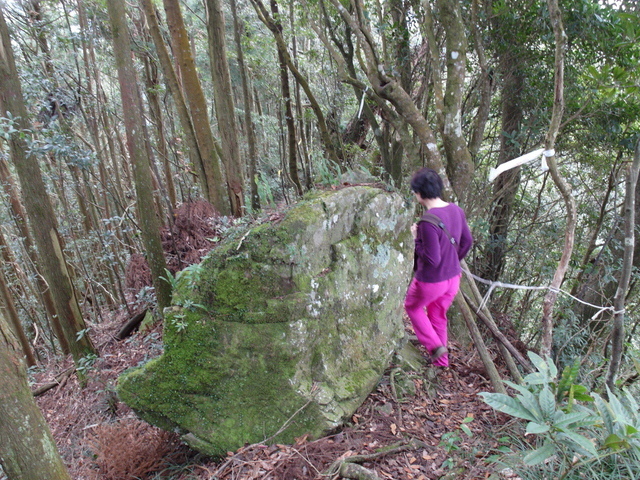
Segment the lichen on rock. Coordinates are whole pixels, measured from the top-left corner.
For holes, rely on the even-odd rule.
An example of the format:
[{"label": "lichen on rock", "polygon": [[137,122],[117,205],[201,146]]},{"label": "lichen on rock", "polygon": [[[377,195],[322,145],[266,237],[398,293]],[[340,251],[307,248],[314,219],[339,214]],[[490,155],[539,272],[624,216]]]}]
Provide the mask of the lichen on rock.
[{"label": "lichen on rock", "polygon": [[409,228],[413,214],[398,194],[363,186],[313,194],[289,210],[281,221],[237,229],[199,264],[178,275],[173,306],[165,311],[164,354],[145,365],[125,372],[119,379],[118,393],[142,418],[162,428],[180,432],[187,443],[208,455],[221,456],[246,444],[266,441],[288,443],[301,435],[322,436],[349,418],[377,384],[403,336],[402,301],[410,275],[413,244]]}]

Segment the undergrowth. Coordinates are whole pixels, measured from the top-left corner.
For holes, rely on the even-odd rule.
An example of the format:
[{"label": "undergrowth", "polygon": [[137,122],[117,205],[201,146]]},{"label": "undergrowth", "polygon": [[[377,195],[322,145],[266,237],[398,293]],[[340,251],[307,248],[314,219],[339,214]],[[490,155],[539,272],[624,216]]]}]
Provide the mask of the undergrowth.
[{"label": "undergrowth", "polygon": [[137,419],[125,419],[116,423],[98,425],[89,441],[89,445],[94,461],[94,467],[95,479],[108,480],[138,479],[142,480],[150,478],[154,474],[174,464],[185,460],[186,453],[177,435],[172,433],[160,430]]}]

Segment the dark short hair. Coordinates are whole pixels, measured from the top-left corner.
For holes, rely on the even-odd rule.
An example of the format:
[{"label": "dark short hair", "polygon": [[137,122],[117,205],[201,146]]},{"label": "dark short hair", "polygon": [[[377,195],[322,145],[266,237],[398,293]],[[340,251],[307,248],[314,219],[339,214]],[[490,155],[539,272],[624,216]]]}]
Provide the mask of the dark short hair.
[{"label": "dark short hair", "polygon": [[443,181],[436,171],[430,168],[425,167],[417,171],[413,176],[411,180],[411,187],[412,191],[417,193],[424,199],[432,199],[441,197],[443,188]]}]

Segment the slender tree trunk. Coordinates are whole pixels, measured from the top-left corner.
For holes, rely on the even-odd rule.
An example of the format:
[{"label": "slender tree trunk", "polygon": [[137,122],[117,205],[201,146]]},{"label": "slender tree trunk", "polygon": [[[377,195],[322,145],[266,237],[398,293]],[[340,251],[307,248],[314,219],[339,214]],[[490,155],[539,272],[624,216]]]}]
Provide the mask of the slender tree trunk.
[{"label": "slender tree trunk", "polygon": [[[41,327],[43,334],[48,335],[51,340],[52,350],[57,354],[57,350],[52,339],[53,335],[59,335],[64,339],[62,328],[56,331],[50,323],[44,329],[39,321],[40,314],[35,303],[31,300],[34,298],[41,298],[41,293],[34,287],[33,283],[20,266],[13,251],[8,243],[1,229],[0,230],[0,256],[4,264],[3,270],[8,289],[14,302],[20,304],[33,324]],[[33,262],[29,261],[36,276],[38,274],[33,267]],[[13,322],[13,318],[8,314],[11,321]],[[23,255],[28,255],[25,251]],[[65,353],[69,353],[68,349]]]},{"label": "slender tree trunk", "polygon": [[[83,358],[86,353],[96,353],[88,335],[84,334],[86,327],[81,314],[69,269],[64,257],[64,245],[57,229],[56,218],[46,190],[40,169],[36,158],[28,153],[28,148],[25,139],[15,134],[9,141],[10,151],[20,180],[26,212],[34,232],[43,274],[51,290],[56,310],[60,318],[66,339],[76,362]],[[28,116],[18,78],[6,24],[0,10],[0,105],[3,111],[9,111],[16,120],[18,131],[27,132],[32,128],[27,122]]]},{"label": "slender tree trunk", "polygon": [[457,295],[455,301],[459,308],[462,314],[470,334],[485,368],[495,392],[506,394],[506,390],[504,384],[487,348],[481,333],[475,322],[472,311],[462,295]]},{"label": "slender tree trunk", "polygon": [[173,176],[170,166],[166,139],[164,132],[164,125],[159,96],[157,92],[158,83],[157,67],[150,62],[148,58],[144,58],[145,83],[147,87],[146,92],[148,100],[150,116],[155,126],[156,136],[157,141],[156,148],[162,164],[164,181],[169,203],[171,209],[175,208],[177,200]]},{"label": "slender tree trunk", "polygon": [[8,478],[15,480],[72,480],[58,453],[55,442],[41,412],[36,404],[29,387],[25,368],[21,358],[21,351],[3,315],[0,311],[0,375],[2,379],[2,387],[0,393],[0,463]]},{"label": "slender tree trunk", "polygon": [[[388,75],[376,49],[376,44],[364,20],[364,6],[360,0],[355,1],[356,7],[353,16],[340,4],[339,0],[331,0],[334,7],[338,9],[344,21],[349,25],[362,47],[367,77],[375,94],[391,103],[404,122],[410,125],[423,146],[428,166],[437,171],[445,181],[445,196],[450,196],[451,191],[445,166],[437,146],[437,141],[433,130],[426,119],[418,109],[414,101],[395,78]],[[462,197],[465,192],[462,184],[458,186],[456,178],[452,178],[453,190]]]},{"label": "slender tree trunk", "polygon": [[[302,187],[299,179],[297,165],[297,143],[295,123],[292,106],[293,102],[290,88],[287,64],[282,49],[278,45],[278,57],[281,89],[282,93],[282,100],[284,103],[284,116],[287,132],[286,152],[288,153],[287,160],[289,177],[295,188],[298,195],[302,195]],[[279,18],[278,6],[276,0],[270,0],[271,11],[274,18]],[[275,21],[274,26],[280,35],[282,34],[282,27],[280,21]]]},{"label": "slender tree trunk", "polygon": [[206,180],[204,193],[206,197],[223,216],[231,213],[229,202],[225,200],[223,180],[219,156],[216,149],[216,143],[211,130],[206,101],[199,78],[178,0],[163,0],[167,21],[172,38],[173,50],[180,67],[184,90],[190,108],[190,112],[203,164]]},{"label": "slender tree trunk", "polygon": [[[520,181],[520,166],[504,172],[495,179],[493,186],[492,210],[489,222],[489,237],[485,248],[481,276],[489,280],[497,281],[502,272],[506,255],[508,230],[513,205]],[[498,158],[498,165],[517,157],[521,154],[519,143],[512,140],[520,131],[523,116],[521,99],[524,80],[519,63],[519,54],[508,51],[502,54],[500,61],[500,68],[504,82],[502,92],[502,125],[500,139],[501,143]]]},{"label": "slender tree trunk", "polygon": [[[458,0],[437,0],[439,14],[443,29],[446,33],[446,84],[443,101],[443,109],[441,131],[447,159],[447,173],[455,188],[456,193],[463,202],[469,192],[469,186],[473,176],[474,166],[462,130],[462,101],[464,90],[466,67],[467,44],[464,24],[462,20],[462,14]],[[435,70],[438,64],[433,64]]]},{"label": "slender tree trunk", "polygon": [[12,214],[24,243],[24,247],[33,264],[36,268],[35,275],[37,285],[42,297],[42,301],[50,321],[63,353],[67,354],[70,353],[70,347],[64,334],[60,319],[56,313],[55,306],[52,296],[51,291],[43,277],[39,272],[37,267],[40,263],[38,259],[38,255],[32,235],[27,224],[27,215],[19,196],[18,188],[10,172],[6,161],[0,157],[0,181],[9,200]]},{"label": "slender tree trunk", "polygon": [[640,139],[636,144],[633,163],[629,167],[627,178],[626,192],[624,209],[625,229],[623,265],[618,286],[614,300],[614,317],[611,338],[611,359],[606,378],[606,384],[610,390],[614,390],[616,377],[619,371],[622,359],[624,337],[625,301],[633,267],[633,262],[635,239],[635,193],[640,167]]},{"label": "slender tree trunk", "polygon": [[555,64],[554,101],[551,122],[545,140],[545,150],[550,173],[563,198],[567,211],[567,219],[563,252],[553,277],[549,291],[545,296],[543,304],[541,344],[541,356],[550,357],[553,344],[553,308],[557,299],[558,291],[567,271],[573,250],[575,229],[577,221],[577,214],[575,200],[572,195],[570,185],[563,179],[558,170],[554,152],[555,142],[560,126],[564,110],[564,64],[566,40],[562,19],[562,14],[558,6],[557,0],[548,0],[547,2],[556,45],[555,56]]},{"label": "slender tree trunk", "polygon": [[209,39],[209,50],[211,65],[216,113],[221,140],[222,158],[225,165],[226,180],[232,215],[239,217],[244,216],[244,186],[243,163],[241,159],[237,133],[235,107],[227,54],[225,35],[225,19],[220,0],[206,0],[207,12],[207,27]]},{"label": "slender tree trunk", "polygon": [[20,343],[23,353],[29,367],[36,365],[36,360],[33,351],[20,321],[17,310],[7,284],[4,273],[0,268],[0,297],[6,313],[6,317],[8,317],[13,328],[13,330]]},{"label": "slender tree trunk", "polygon": [[164,77],[175,104],[178,115],[183,131],[188,153],[194,160],[195,165],[199,172],[198,176],[203,190],[203,195],[208,198],[207,176],[204,167],[204,163],[197,137],[185,98],[177,75],[175,71],[161,33],[156,12],[151,0],[141,0],[141,4],[148,23],[149,32],[155,46],[160,66],[163,72]]},{"label": "slender tree trunk", "polygon": [[257,174],[257,143],[255,127],[252,116],[253,104],[253,100],[251,90],[248,79],[241,39],[244,31],[243,24],[238,20],[237,4],[236,0],[231,0],[230,3],[234,27],[234,40],[237,54],[238,68],[241,76],[244,110],[244,121],[246,126],[248,149],[248,168],[251,197],[251,205],[253,210],[256,211],[260,208],[260,201],[258,193]]},{"label": "slender tree trunk", "polygon": [[124,108],[124,117],[129,155],[132,163],[142,237],[160,311],[171,304],[171,285],[161,278],[166,275],[166,264],[160,239],[160,222],[155,210],[151,179],[150,161],[144,136],[142,103],[137,86],[135,70],[131,56],[131,47],[126,20],[124,0],[111,0],[108,4],[121,95]]},{"label": "slender tree trunk", "polygon": [[493,80],[492,75],[490,74],[479,24],[478,11],[478,0],[472,0],[471,17],[471,25],[477,59],[480,70],[479,87],[479,103],[475,121],[468,148],[470,153],[474,160],[478,153],[481,145],[484,139],[484,131],[489,118],[493,88],[492,86]]},{"label": "slender tree trunk", "polygon": [[273,34],[280,52],[289,69],[303,89],[307,98],[316,117],[322,140],[330,160],[339,165],[341,164],[339,157],[335,149],[327,127],[325,117],[306,79],[296,67],[291,58],[288,52],[286,43],[278,26],[279,25],[269,14],[261,0],[251,0],[252,3],[258,15],[261,20]]},{"label": "slender tree trunk", "polygon": [[[374,112],[369,104],[369,100],[366,95],[367,89],[352,84],[359,105],[362,105],[362,114],[371,126],[374,136],[380,152],[381,162],[388,178],[393,178],[398,185],[401,181],[400,177],[395,177],[396,173],[399,169],[394,168],[394,165],[390,155],[387,139],[383,132],[384,126],[381,127]],[[352,30],[348,23],[345,22],[345,30],[343,38],[338,38],[327,14],[324,0],[321,0],[320,4],[326,29],[332,43],[339,52],[343,59],[343,64],[347,74],[353,79],[358,78],[354,63],[354,55],[355,51],[352,40]],[[325,32],[312,23],[311,26],[328,49],[332,50],[329,43],[325,36]]]}]

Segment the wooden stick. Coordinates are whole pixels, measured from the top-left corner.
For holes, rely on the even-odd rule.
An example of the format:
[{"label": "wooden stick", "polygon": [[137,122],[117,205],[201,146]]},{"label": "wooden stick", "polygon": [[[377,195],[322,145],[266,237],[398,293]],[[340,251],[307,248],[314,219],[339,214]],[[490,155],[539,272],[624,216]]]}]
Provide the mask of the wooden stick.
[{"label": "wooden stick", "polygon": [[143,311],[135,315],[129,320],[125,323],[116,336],[116,339],[122,340],[131,334],[134,330],[138,328],[144,319],[148,309],[144,309]]},{"label": "wooden stick", "polygon": [[56,387],[63,385],[68,379],[76,370],[74,366],[68,369],[55,376],[53,381],[43,385],[39,387],[32,392],[33,396],[36,397]]},{"label": "wooden stick", "polygon": [[529,373],[533,372],[533,368],[523,355],[517,350],[509,340],[498,328],[494,321],[486,316],[475,304],[471,298],[469,298],[463,291],[463,296],[479,319],[482,320],[485,325],[490,331],[496,339],[502,343],[506,347],[509,352],[523,367]]}]

